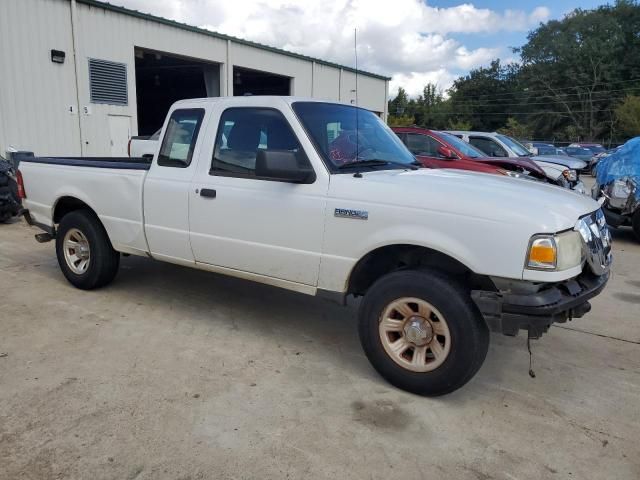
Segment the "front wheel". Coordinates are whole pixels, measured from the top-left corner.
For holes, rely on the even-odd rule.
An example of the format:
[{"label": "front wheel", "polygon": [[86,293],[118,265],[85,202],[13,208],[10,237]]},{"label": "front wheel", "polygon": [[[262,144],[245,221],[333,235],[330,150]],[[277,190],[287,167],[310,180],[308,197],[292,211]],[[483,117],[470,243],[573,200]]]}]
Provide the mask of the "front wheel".
[{"label": "front wheel", "polygon": [[632,218],[632,228],[637,240],[640,241],[640,208],[638,209],[637,209]]},{"label": "front wheel", "polygon": [[63,273],[69,282],[78,288],[87,290],[101,287],[106,285],[112,281],[117,273],[119,265],[119,253],[114,250],[103,226],[95,214],[86,210],[78,210],[65,215],[60,222],[56,237],[56,252],[59,265]]},{"label": "front wheel", "polygon": [[360,307],[359,316],[359,334],[364,351],[375,369],[392,384],[400,388],[420,395],[435,396],[449,393],[459,388],[469,381],[480,368],[487,354],[489,342],[489,330],[467,292],[462,286],[438,272],[426,270],[416,271],[411,270],[391,273],[378,280],[367,292]]}]

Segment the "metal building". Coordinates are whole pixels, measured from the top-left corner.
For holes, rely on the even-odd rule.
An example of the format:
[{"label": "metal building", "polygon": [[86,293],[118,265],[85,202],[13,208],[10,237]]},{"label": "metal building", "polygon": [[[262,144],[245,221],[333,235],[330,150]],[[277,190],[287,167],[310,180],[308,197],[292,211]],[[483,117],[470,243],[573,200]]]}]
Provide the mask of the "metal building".
[{"label": "metal building", "polygon": [[[160,127],[170,104],[179,99],[210,96],[255,95],[273,94],[305,96],[351,103],[355,100],[356,74],[354,69],[206,30],[95,0],[1,0],[0,8],[0,153],[12,148],[34,151],[38,155],[124,156],[129,136],[151,134]],[[365,72],[357,72],[358,104],[386,117],[389,78]]]}]

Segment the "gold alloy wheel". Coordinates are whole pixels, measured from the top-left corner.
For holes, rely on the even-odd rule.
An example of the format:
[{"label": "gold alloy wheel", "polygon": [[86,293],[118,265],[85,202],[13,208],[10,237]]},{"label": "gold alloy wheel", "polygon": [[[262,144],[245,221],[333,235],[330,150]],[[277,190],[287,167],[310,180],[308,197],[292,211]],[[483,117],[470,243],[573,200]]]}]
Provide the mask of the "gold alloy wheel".
[{"label": "gold alloy wheel", "polygon": [[385,308],[379,320],[379,336],[385,351],[395,363],[408,370],[416,372],[428,372],[436,369],[444,362],[450,352],[451,342],[451,335],[446,321],[440,312],[428,302],[419,298],[403,297],[392,302]]},{"label": "gold alloy wheel", "polygon": [[75,228],[71,228],[66,234],[63,240],[63,250],[65,261],[72,272],[78,275],[84,274],[88,269],[90,261],[90,250],[89,243],[85,235],[79,230]]}]

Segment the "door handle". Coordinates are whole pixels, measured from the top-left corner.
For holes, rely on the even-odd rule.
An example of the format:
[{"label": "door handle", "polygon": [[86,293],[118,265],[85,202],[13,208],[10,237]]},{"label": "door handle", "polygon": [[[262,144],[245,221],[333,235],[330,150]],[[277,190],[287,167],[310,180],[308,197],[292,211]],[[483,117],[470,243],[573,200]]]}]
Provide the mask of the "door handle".
[{"label": "door handle", "polygon": [[210,198],[216,198],[216,190],[214,189],[210,189],[204,188],[200,190],[200,196]]}]

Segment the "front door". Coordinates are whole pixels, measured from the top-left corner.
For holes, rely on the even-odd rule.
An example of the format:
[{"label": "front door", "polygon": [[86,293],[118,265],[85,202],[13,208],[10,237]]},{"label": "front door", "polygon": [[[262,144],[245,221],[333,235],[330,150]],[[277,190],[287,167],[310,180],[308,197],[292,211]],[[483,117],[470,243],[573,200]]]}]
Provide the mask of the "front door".
[{"label": "front door", "polygon": [[[209,159],[202,158],[191,190],[190,211],[191,244],[196,262],[310,286],[316,286],[320,262],[328,175],[312,166],[299,140],[300,134],[292,129],[290,121],[278,109],[237,107],[227,109],[214,115],[210,135],[215,136],[215,145]],[[294,152],[301,168],[313,168],[317,174],[313,183],[290,183],[261,177],[256,168],[256,157],[260,150],[269,151]]]},{"label": "front door", "polygon": [[113,115],[108,115],[110,150],[112,157],[127,157],[127,147],[129,139],[131,136],[131,124],[129,116]]},{"label": "front door", "polygon": [[442,144],[429,135],[416,133],[407,133],[406,141],[406,145],[411,152],[418,158],[422,164],[430,168],[456,168],[456,163],[449,159],[444,158],[444,156],[438,152],[439,147],[443,146]]}]

